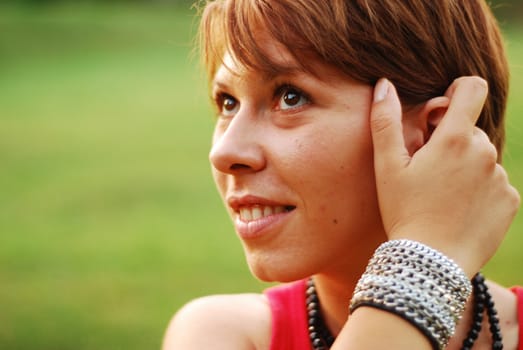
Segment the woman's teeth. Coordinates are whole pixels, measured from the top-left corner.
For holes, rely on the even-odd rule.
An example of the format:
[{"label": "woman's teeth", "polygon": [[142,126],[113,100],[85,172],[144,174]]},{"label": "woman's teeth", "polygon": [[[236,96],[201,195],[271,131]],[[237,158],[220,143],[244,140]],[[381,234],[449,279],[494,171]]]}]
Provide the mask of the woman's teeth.
[{"label": "woman's teeth", "polygon": [[241,221],[251,221],[259,219],[294,209],[294,207],[288,206],[273,206],[257,205],[252,206],[239,208],[239,213]]}]

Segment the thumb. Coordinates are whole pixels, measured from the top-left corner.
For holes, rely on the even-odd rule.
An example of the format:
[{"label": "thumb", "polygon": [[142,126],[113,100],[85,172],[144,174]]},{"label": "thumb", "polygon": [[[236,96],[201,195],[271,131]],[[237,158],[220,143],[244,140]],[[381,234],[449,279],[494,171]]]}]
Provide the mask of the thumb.
[{"label": "thumb", "polygon": [[375,87],[374,94],[374,99],[370,116],[370,126],[373,144],[375,169],[377,177],[383,171],[387,172],[392,168],[404,167],[410,159],[409,153],[405,146],[401,120],[402,116],[401,104],[395,88],[391,82],[383,78],[378,81]]}]

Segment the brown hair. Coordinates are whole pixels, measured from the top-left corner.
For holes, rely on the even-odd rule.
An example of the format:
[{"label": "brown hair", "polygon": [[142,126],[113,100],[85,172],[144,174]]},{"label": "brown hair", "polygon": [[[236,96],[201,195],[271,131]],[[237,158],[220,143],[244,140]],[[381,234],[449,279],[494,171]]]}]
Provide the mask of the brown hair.
[{"label": "brown hair", "polygon": [[460,76],[475,75],[482,77],[488,82],[490,93],[477,125],[487,133],[501,155],[505,137],[504,118],[508,88],[508,67],[501,35],[495,19],[484,0],[403,0],[393,1],[371,0],[217,0],[208,3],[203,12],[200,30],[202,57],[210,79],[212,79],[226,52],[248,68],[264,71],[271,75],[286,70],[269,59],[257,42],[253,34],[259,28],[266,30],[274,39],[283,44],[304,68],[310,71],[306,60],[300,60],[304,55],[313,56],[326,64],[331,65],[352,79],[367,84],[375,84],[379,78],[386,77],[394,83],[404,106],[413,106],[442,95],[451,83]]}]

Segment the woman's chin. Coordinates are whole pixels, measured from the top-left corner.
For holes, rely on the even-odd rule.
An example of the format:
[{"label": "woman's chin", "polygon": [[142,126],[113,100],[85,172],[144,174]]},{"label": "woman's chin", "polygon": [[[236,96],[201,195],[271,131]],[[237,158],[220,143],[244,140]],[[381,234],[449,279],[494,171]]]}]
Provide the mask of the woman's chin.
[{"label": "woman's chin", "polygon": [[274,282],[285,283],[304,279],[312,274],[309,270],[300,264],[295,264],[300,260],[293,259],[286,262],[278,259],[261,260],[251,257],[247,257],[248,266],[253,276],[264,282]]}]

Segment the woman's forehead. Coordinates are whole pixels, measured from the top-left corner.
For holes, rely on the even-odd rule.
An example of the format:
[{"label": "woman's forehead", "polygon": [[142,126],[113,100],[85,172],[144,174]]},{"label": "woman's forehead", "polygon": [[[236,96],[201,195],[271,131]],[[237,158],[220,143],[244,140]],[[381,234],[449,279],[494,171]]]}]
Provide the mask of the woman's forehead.
[{"label": "woman's forehead", "polygon": [[278,77],[283,76],[288,77],[309,75],[315,78],[323,81],[344,80],[354,80],[342,72],[337,68],[324,62],[316,56],[306,51],[300,52],[299,58],[294,54],[283,44],[272,37],[265,31],[257,30],[254,34],[257,44],[264,59],[263,64],[246,60],[245,57],[238,54],[231,47],[226,51],[221,60],[221,64],[217,68],[212,80],[212,83],[230,76],[243,77],[256,75],[259,80],[265,82],[274,80]]},{"label": "woman's forehead", "polygon": [[222,60],[222,64],[218,68],[214,77],[213,81],[220,80],[226,76],[231,75],[240,77],[254,74],[260,77],[261,80],[268,81],[272,80],[280,75],[292,75],[308,73],[287,50],[273,46],[266,51],[268,59],[276,69],[269,71],[267,71],[255,66],[254,67],[248,66],[230,53],[231,52],[226,52]]},{"label": "woman's forehead", "polygon": [[272,71],[292,71],[302,69],[302,65],[286,46],[270,35],[265,29],[259,27],[252,32],[253,38],[256,42],[256,56],[246,55],[243,53],[242,48],[237,48],[229,43],[228,48],[225,53],[223,59],[223,63],[234,70],[250,69],[262,70],[267,64],[274,69],[268,70],[267,75]]}]

